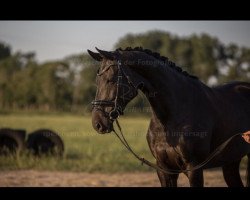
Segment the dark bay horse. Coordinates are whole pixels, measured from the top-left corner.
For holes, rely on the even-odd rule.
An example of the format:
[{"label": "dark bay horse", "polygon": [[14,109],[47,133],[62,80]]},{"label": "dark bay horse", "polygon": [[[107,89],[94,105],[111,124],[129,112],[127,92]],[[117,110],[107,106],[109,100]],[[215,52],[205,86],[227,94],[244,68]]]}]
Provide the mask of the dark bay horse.
[{"label": "dark bay horse", "polygon": [[[97,49],[98,54],[88,50],[89,54],[96,60],[101,62],[97,77],[97,89],[95,101],[93,101],[92,121],[94,129],[101,134],[108,133],[113,130],[113,122],[118,116],[123,114],[123,111],[128,103],[136,96],[139,89],[145,94],[152,108],[152,116],[147,135],[147,140],[151,151],[156,160],[157,165],[164,169],[174,169],[178,170],[191,169],[206,159],[214,149],[234,134],[250,130],[250,83],[244,82],[233,82],[213,88],[207,86],[194,76],[190,75],[165,57],[146,49],[138,48],[133,48],[120,49],[110,52]],[[224,178],[228,186],[243,186],[239,171],[239,165],[242,158],[246,155],[248,156],[247,175],[247,186],[250,186],[250,145],[239,136],[232,140],[229,144],[222,152],[203,167],[194,171],[190,171],[185,173],[189,180],[191,186],[203,186],[203,169],[217,167],[222,167]],[[178,175],[167,174],[161,171],[157,171],[158,176],[162,186],[177,186]]]}]

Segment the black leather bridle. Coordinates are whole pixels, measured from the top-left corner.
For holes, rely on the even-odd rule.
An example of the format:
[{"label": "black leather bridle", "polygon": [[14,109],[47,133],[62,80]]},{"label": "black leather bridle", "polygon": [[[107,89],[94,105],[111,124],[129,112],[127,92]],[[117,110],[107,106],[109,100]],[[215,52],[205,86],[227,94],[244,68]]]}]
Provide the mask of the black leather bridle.
[{"label": "black leather bridle", "polygon": [[[118,105],[118,102],[119,90],[121,86],[123,76],[124,77],[128,78],[124,73],[122,69],[121,62],[120,60],[117,60],[118,75],[117,84],[117,89],[116,96],[114,101],[102,100],[95,100],[91,102],[93,109],[96,108],[94,109],[100,110],[105,113],[105,115],[109,117],[109,119],[113,121],[117,119],[120,115],[123,115],[123,110],[121,105]],[[97,107],[99,106],[106,107],[112,107],[113,109],[108,113],[103,110],[105,109],[101,109]],[[112,66],[116,66],[114,65],[110,65],[100,73],[96,74],[99,76],[101,75],[108,69]]]}]

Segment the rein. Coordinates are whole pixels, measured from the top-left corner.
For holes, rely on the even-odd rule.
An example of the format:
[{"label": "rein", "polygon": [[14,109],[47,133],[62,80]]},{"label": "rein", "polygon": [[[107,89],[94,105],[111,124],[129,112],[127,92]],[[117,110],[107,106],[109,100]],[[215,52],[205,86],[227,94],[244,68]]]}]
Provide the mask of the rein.
[{"label": "rein", "polygon": [[115,121],[119,130],[120,134],[120,136],[113,128],[113,131],[118,138],[128,151],[134,155],[137,159],[141,161],[142,164],[145,164],[155,169],[163,172],[167,174],[176,174],[188,172],[197,170],[203,167],[210,161],[215,157],[222,152],[229,143],[231,141],[236,137],[240,135],[243,136],[245,135],[241,133],[238,133],[234,135],[229,138],[215,149],[207,158],[206,160],[195,166],[191,169],[180,170],[168,169],[164,168],[164,169],[142,157],[141,157],[132,150],[132,149],[125,138],[120,125],[117,119]]}]

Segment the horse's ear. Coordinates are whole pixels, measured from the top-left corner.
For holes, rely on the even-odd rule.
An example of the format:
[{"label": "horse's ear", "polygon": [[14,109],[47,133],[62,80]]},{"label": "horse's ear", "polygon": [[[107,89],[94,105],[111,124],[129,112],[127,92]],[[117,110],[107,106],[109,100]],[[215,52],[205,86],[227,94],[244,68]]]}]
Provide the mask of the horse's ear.
[{"label": "horse's ear", "polygon": [[95,47],[98,52],[104,57],[110,60],[114,60],[115,58],[115,57],[114,53],[106,51],[101,50],[96,47]]},{"label": "horse's ear", "polygon": [[101,61],[103,59],[101,55],[98,53],[93,52],[89,50],[87,50],[90,56],[94,59],[98,61]]}]

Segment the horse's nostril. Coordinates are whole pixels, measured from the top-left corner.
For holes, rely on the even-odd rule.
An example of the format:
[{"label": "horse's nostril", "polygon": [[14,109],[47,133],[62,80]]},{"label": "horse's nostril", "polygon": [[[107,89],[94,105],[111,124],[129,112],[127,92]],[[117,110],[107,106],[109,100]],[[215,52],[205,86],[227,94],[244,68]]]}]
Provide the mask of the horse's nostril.
[{"label": "horse's nostril", "polygon": [[99,131],[101,128],[101,127],[100,123],[96,123],[96,127]]}]

